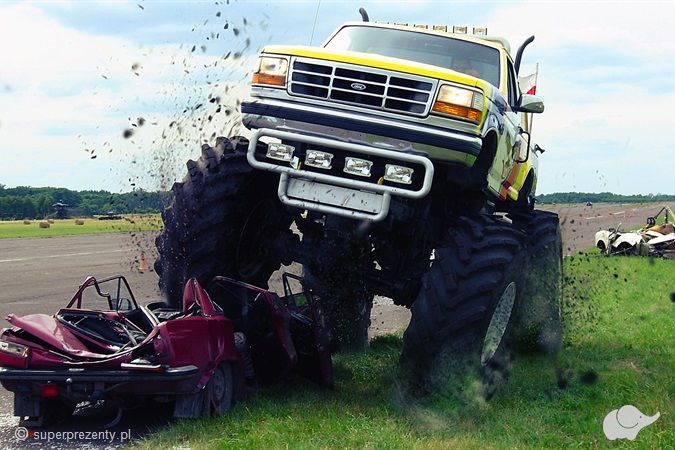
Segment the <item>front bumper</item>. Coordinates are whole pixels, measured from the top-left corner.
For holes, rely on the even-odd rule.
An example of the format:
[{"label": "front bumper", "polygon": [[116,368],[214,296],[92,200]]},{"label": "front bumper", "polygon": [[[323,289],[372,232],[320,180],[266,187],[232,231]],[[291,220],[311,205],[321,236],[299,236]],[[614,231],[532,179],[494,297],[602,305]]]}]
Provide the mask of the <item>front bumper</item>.
[{"label": "front bumper", "polygon": [[470,167],[480,152],[482,144],[481,137],[456,130],[358,112],[335,108],[331,109],[322,106],[263,98],[254,98],[253,101],[244,101],[241,106],[243,124],[250,129],[271,129],[330,137],[346,142],[354,142],[397,151],[421,153],[434,160],[457,163]]},{"label": "front bumper", "polygon": [[[419,199],[427,195],[431,189],[434,172],[434,167],[431,161],[424,156],[394,151],[353,143],[271,129],[260,129],[253,133],[249,143],[247,158],[250,165],[255,168],[281,174],[277,195],[283,203],[299,208],[356,219],[375,221],[383,220],[388,213],[392,195],[406,198]],[[257,154],[260,138],[264,136],[334,150],[369,159],[380,158],[390,162],[417,165],[424,172],[416,188],[411,189],[383,184],[374,180],[364,181],[338,176],[334,174],[307,171],[289,164],[271,160],[259,159]]]}]

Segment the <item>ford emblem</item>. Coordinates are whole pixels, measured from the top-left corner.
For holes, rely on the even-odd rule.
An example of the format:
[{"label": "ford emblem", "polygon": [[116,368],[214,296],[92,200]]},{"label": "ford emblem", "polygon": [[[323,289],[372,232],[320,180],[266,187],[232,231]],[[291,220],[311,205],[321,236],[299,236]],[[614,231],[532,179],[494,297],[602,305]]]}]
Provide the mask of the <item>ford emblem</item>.
[{"label": "ford emblem", "polygon": [[366,89],[366,87],[365,85],[360,83],[355,82],[350,85],[352,89],[359,90],[357,91],[362,91]]}]

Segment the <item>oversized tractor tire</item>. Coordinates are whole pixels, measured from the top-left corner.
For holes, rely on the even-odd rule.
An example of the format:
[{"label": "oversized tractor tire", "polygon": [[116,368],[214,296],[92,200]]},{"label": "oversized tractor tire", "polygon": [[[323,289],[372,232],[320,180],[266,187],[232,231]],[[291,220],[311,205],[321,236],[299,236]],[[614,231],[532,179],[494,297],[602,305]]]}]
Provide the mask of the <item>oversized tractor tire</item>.
[{"label": "oversized tractor tire", "polygon": [[523,307],[517,311],[514,341],[518,350],[525,353],[534,352],[552,355],[557,353],[561,346],[563,334],[562,308],[563,298],[562,243],[558,214],[546,211],[533,210],[528,212],[512,213],[508,215],[514,225],[520,228],[526,233],[529,262]]},{"label": "oversized tractor tire", "polygon": [[419,390],[434,391],[450,378],[460,381],[464,375],[477,376],[482,380],[482,394],[489,399],[504,378],[510,362],[514,312],[523,306],[528,261],[524,234],[513,226],[494,216],[478,215],[470,217],[462,217],[447,231],[446,240],[436,247],[433,263],[423,278],[422,287],[413,305],[411,322],[404,334],[401,361],[404,372]]},{"label": "oversized tractor tire", "polygon": [[185,179],[172,187],[173,198],[163,214],[164,230],[155,240],[159,255],[154,267],[160,278],[159,284],[170,305],[176,307],[180,305],[183,285],[188,278],[194,277],[206,285],[215,275],[230,276],[266,288],[269,277],[281,265],[284,254],[277,246],[279,234],[287,233],[292,236],[289,226],[293,220],[285,211],[276,196],[278,176],[265,172],[252,170],[246,159],[248,141],[244,138],[236,137],[231,139],[219,138],[214,148],[204,144],[199,160],[187,162],[188,173]]},{"label": "oversized tractor tire", "polygon": [[367,289],[363,277],[365,260],[362,247],[357,243],[327,238],[316,241],[314,261],[303,268],[306,280],[320,297],[329,300],[323,304],[323,310],[331,335],[331,351],[360,351],[366,349],[368,342],[368,330],[370,325],[373,296]]}]

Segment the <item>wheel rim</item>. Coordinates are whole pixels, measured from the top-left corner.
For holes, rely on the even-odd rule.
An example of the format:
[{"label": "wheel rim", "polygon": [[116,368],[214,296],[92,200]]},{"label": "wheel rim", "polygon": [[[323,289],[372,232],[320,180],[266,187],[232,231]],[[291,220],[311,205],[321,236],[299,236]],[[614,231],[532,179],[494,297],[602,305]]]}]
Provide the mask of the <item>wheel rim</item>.
[{"label": "wheel rim", "polygon": [[481,365],[486,365],[495,355],[504,337],[514,306],[516,295],[516,282],[511,282],[505,288],[497,304],[487,329],[481,355]]},{"label": "wheel rim", "polygon": [[223,401],[224,394],[226,389],[225,384],[225,378],[220,367],[214,373],[211,380],[213,384],[212,389],[212,400],[217,410]]}]

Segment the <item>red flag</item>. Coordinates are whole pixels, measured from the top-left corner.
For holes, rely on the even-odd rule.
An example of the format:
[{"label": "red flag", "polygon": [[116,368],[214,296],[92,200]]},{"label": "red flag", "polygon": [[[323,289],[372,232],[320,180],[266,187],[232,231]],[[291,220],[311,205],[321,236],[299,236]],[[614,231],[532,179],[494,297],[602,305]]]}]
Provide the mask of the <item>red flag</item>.
[{"label": "red flag", "polygon": [[520,88],[523,93],[535,95],[536,94],[536,90],[537,74],[535,73],[527,76],[519,77],[518,76],[518,80]]}]

